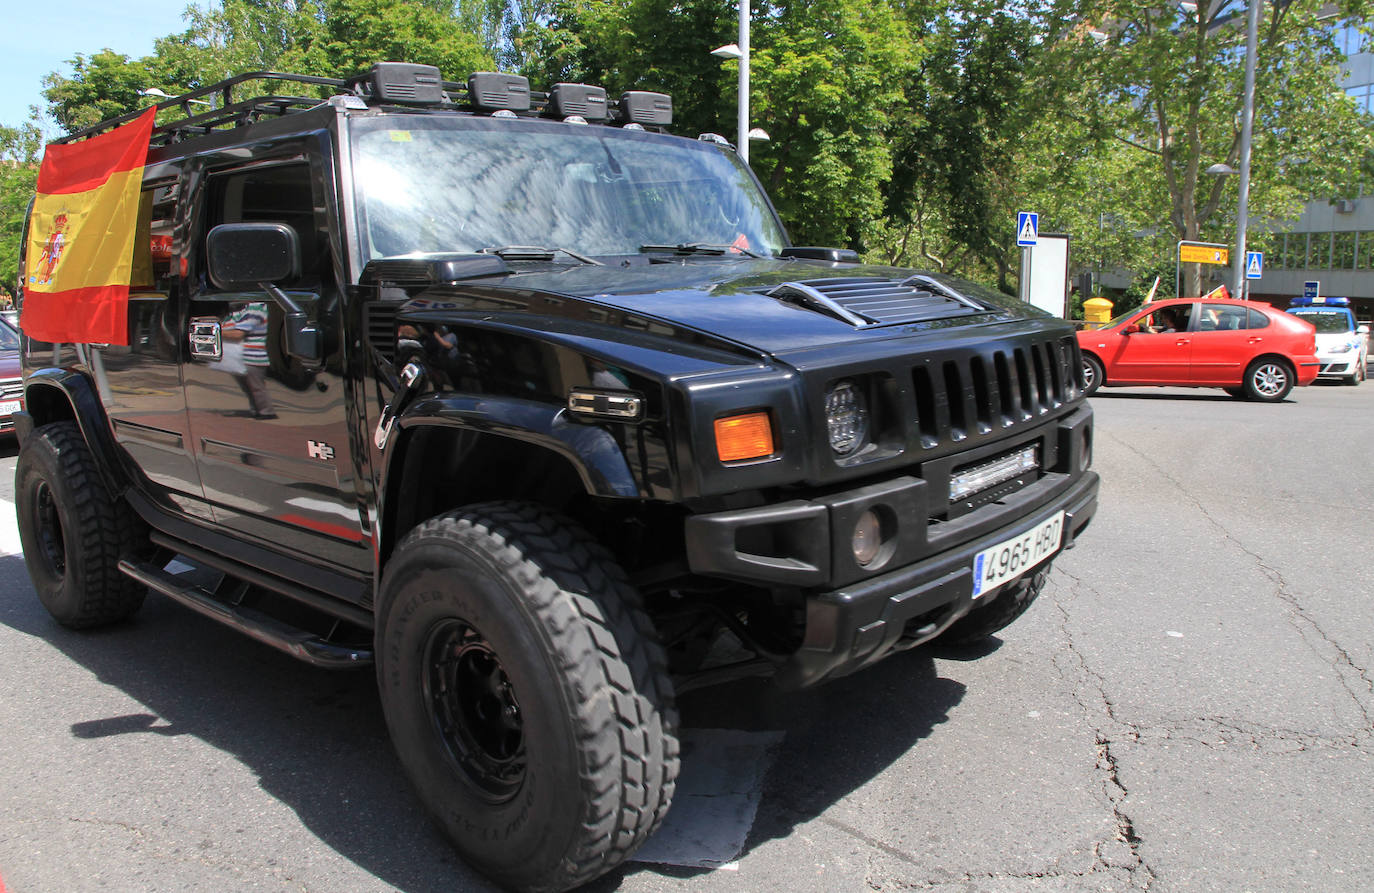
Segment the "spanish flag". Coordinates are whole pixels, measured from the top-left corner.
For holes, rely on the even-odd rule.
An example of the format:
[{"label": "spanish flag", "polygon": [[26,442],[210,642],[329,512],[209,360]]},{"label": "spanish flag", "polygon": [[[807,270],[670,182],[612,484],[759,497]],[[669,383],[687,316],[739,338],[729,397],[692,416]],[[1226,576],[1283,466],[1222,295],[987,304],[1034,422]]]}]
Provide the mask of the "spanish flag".
[{"label": "spanish flag", "polygon": [[28,235],[21,327],[28,337],[47,342],[127,344],[127,305],[139,219],[141,182],[156,111],[151,107],[135,121],[78,143],[47,145],[40,169]]}]

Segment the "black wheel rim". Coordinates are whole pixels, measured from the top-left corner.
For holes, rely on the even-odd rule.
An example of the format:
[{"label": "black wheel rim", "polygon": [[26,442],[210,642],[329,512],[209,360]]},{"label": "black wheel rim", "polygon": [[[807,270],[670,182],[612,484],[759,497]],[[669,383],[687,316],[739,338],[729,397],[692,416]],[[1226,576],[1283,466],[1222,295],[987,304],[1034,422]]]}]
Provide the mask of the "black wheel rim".
[{"label": "black wheel rim", "polygon": [[40,554],[45,565],[52,576],[61,579],[65,573],[65,544],[61,520],[52,491],[46,481],[39,481],[34,494],[34,502],[35,524]]},{"label": "black wheel rim", "polygon": [[497,654],[478,630],[464,620],[452,619],[436,625],[429,633],[424,652],[422,687],[435,730],[454,765],[484,798],[494,803],[512,799],[524,781],[526,760],[522,715],[512,687]]}]

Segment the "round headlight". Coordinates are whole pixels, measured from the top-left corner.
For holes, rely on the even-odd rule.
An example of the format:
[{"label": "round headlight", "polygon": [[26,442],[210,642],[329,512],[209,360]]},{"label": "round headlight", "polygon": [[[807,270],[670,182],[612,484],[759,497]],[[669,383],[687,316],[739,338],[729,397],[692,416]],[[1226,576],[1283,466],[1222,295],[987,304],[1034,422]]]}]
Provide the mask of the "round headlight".
[{"label": "round headlight", "polygon": [[829,441],[832,451],[841,456],[851,455],[867,444],[869,433],[869,420],[867,407],[862,393],[854,383],[846,380],[835,384],[826,394],[825,407]]}]

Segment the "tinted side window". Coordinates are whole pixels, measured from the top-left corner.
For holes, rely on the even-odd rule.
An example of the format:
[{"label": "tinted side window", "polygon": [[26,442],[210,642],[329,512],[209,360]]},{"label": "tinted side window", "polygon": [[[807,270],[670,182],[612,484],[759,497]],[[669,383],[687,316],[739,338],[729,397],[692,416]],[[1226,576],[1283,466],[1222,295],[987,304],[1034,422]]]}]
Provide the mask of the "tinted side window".
[{"label": "tinted side window", "polygon": [[1203,317],[1203,328],[1224,331],[1242,330],[1248,328],[1247,321],[1248,309],[1244,307],[1215,304],[1209,304],[1204,308]]},{"label": "tinted side window", "polygon": [[[302,257],[302,275],[298,281],[281,283],[287,287],[296,287],[320,281],[320,266],[327,258],[327,239],[317,228],[309,165],[301,161],[212,176],[208,184],[209,192],[208,217],[204,233],[221,223],[253,223],[268,222],[283,223],[294,228],[299,238]],[[203,256],[204,244],[199,248]]]},{"label": "tinted side window", "polygon": [[1248,309],[1248,328],[1253,329],[1257,329],[1266,327],[1270,325],[1270,319],[1263,313],[1254,309]]},{"label": "tinted side window", "polygon": [[132,261],[131,292],[154,292],[168,295],[173,275],[173,229],[178,193],[175,181],[158,184],[146,184],[140,196],[138,228]]}]

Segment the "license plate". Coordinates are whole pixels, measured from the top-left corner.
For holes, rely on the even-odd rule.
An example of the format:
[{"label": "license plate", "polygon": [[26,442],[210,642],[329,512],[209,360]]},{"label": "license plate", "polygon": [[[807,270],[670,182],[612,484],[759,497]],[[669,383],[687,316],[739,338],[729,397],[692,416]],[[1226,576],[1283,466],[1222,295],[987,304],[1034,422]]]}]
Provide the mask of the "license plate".
[{"label": "license plate", "polygon": [[1042,562],[1054,553],[1061,543],[1064,515],[1061,511],[1025,533],[1008,539],[978,553],[973,559],[973,597],[978,598],[989,593],[1004,583],[1022,575]]},{"label": "license plate", "polygon": [[21,410],[22,406],[22,401],[0,401],[0,415],[8,415]]}]

